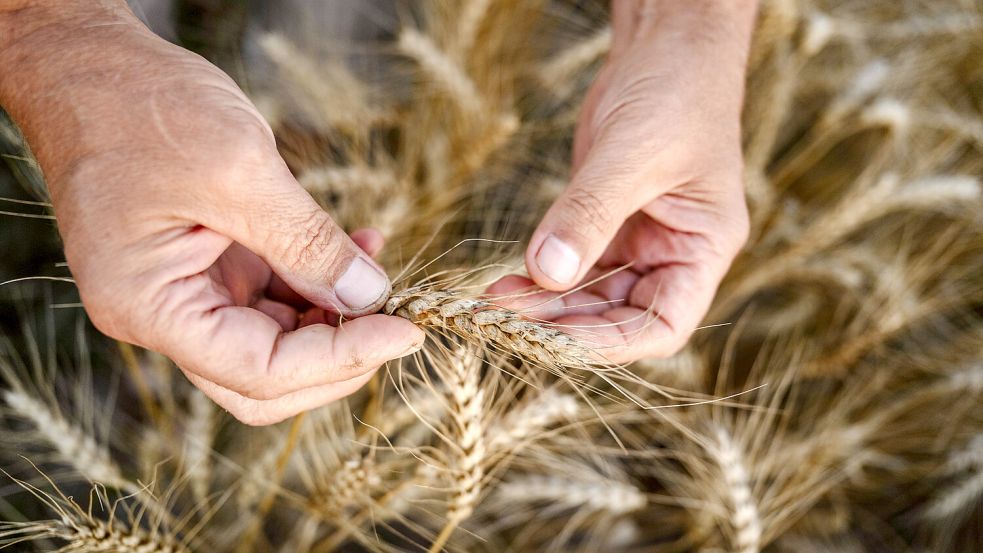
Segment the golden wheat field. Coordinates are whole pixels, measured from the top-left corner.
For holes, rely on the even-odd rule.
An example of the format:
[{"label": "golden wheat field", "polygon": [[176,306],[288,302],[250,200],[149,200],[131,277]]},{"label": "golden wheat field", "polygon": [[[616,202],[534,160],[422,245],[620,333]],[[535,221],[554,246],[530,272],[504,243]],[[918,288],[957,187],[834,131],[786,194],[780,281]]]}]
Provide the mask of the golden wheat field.
[{"label": "golden wheat field", "polygon": [[391,12],[366,11],[367,30],[352,43],[324,40],[314,20],[250,29],[239,50],[216,57],[250,95],[273,127],[283,157],[302,185],[347,229],[376,226],[388,239],[380,258],[395,286],[384,311],[416,322],[429,336],[422,352],[387,365],[356,395],[270,427],[244,427],[193,388],[165,357],[102,338],[87,326],[63,264],[29,262],[31,245],[54,240],[42,179],[13,126],[1,127],[4,186],[34,194],[0,201],[0,230],[0,244],[11,265],[3,267],[4,337],[0,363],[0,549],[84,552],[448,551],[453,552],[983,552],[983,3],[978,0],[766,0],[761,3],[751,52],[743,124],[746,189],[752,236],[724,281],[703,326],[678,355],[621,366],[598,362],[590,345],[481,297],[487,283],[522,268],[523,244],[569,177],[570,151],[579,105],[611,42],[606,3],[599,0],[399,2]]}]

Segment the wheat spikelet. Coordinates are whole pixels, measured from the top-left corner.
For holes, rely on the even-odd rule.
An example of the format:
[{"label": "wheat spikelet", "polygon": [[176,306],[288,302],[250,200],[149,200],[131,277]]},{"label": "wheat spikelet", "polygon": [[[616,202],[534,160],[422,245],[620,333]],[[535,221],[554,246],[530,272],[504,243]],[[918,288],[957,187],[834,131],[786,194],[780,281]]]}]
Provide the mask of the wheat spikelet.
[{"label": "wheat spikelet", "polygon": [[716,431],[716,442],[709,450],[722,472],[728,500],[732,515],[731,522],[735,533],[733,545],[735,551],[742,553],[756,553],[760,551],[763,531],[759,512],[752,493],[751,485],[741,452],[725,429],[718,427]]},{"label": "wheat spikelet", "polygon": [[345,512],[367,495],[365,491],[379,486],[382,481],[375,468],[371,458],[366,455],[360,454],[349,459],[345,460],[332,476],[326,487],[312,498],[317,508],[322,509],[334,516],[345,516]]}]

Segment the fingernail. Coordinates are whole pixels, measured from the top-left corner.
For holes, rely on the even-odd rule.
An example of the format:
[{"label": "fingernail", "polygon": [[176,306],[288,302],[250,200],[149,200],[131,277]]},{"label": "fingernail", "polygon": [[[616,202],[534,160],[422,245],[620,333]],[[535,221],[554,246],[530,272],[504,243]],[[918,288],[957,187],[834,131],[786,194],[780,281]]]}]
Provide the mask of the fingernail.
[{"label": "fingernail", "polygon": [[574,249],[551,233],[544,241],[535,257],[536,264],[543,273],[555,282],[564,284],[571,283],[578,273],[580,264],[580,257]]},{"label": "fingernail", "polygon": [[388,288],[388,278],[377,269],[361,258],[355,257],[335,286],[335,292],[338,299],[350,309],[362,309],[371,305],[378,301]]}]

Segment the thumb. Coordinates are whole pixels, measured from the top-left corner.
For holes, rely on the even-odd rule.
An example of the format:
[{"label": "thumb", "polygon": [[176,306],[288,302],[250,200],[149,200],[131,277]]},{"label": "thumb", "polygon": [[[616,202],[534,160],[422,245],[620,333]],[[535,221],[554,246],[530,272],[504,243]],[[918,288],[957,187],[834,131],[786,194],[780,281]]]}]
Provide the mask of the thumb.
[{"label": "thumb", "polygon": [[644,203],[635,186],[636,175],[632,172],[616,169],[624,164],[624,159],[613,158],[595,146],[569,185],[549,209],[533,235],[526,253],[526,266],[531,278],[545,290],[566,291],[582,279],[603,253],[626,219]]},{"label": "thumb", "polygon": [[235,221],[224,229],[216,228],[261,257],[289,287],[318,307],[350,317],[373,313],[379,310],[390,294],[391,284],[384,270],[348,236],[284,168],[275,181],[264,183],[260,190],[253,189],[236,203],[238,213]]}]

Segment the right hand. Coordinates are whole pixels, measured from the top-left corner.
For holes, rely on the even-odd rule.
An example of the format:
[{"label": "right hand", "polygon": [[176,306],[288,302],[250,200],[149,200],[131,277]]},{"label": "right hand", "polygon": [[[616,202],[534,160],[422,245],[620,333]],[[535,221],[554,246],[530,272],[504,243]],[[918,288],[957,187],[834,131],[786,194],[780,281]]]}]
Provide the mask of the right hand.
[{"label": "right hand", "polygon": [[[230,77],[200,57],[160,39],[138,22],[124,6],[102,1],[100,10],[57,9],[35,13],[35,30],[3,48],[4,76],[0,77],[0,101],[22,127],[46,175],[67,258],[86,309],[96,327],[112,337],[166,354],[207,395],[246,424],[270,424],[355,392],[385,362],[420,349],[425,335],[407,320],[375,313],[388,298],[390,281],[368,253],[382,247],[379,234],[363,230],[349,238],[298,184],[279,155],[270,128]],[[37,25],[37,17],[53,17],[50,25]],[[334,327],[340,313],[346,320]]]}]

